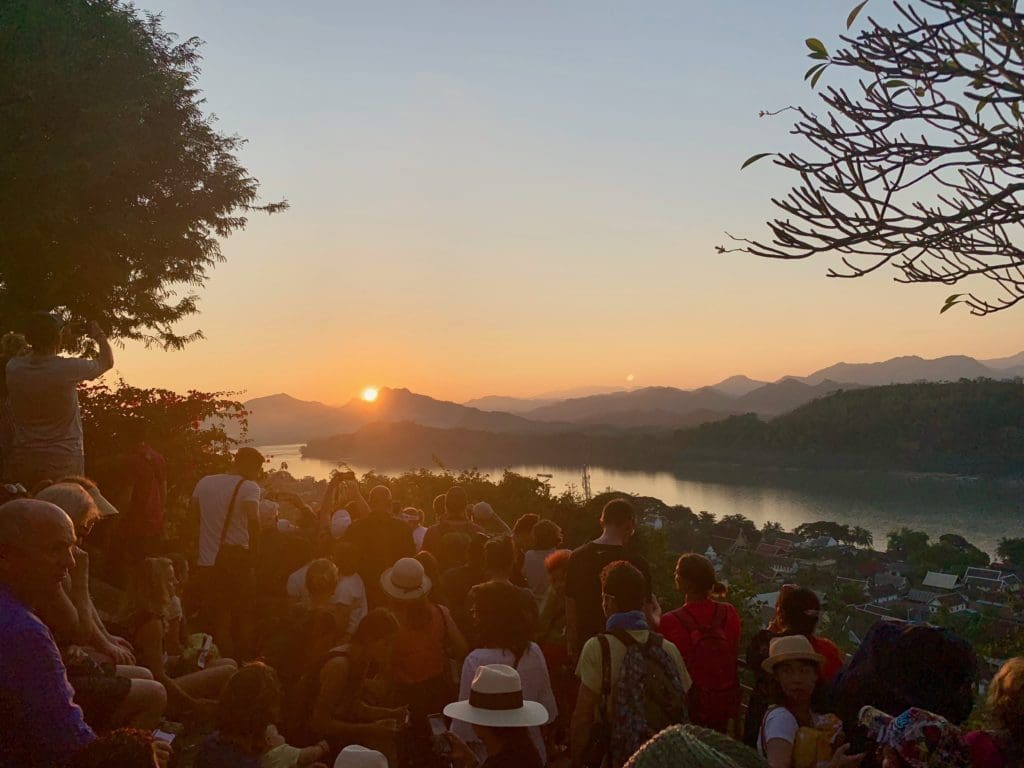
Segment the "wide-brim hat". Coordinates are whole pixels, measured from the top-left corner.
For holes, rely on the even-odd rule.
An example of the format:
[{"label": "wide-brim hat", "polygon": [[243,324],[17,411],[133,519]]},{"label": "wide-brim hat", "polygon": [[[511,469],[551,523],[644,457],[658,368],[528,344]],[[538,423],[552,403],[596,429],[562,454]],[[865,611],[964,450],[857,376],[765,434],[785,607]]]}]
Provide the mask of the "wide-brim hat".
[{"label": "wide-brim hat", "polygon": [[544,706],[538,702],[524,700],[521,679],[517,671],[506,665],[495,664],[479,666],[472,682],[469,699],[446,705],[443,714],[455,720],[487,727],[527,727],[545,725],[549,719],[549,714]]},{"label": "wide-brim hat", "polygon": [[334,768],[388,768],[389,764],[386,756],[381,752],[358,745],[351,745],[344,748],[338,755],[334,763]]},{"label": "wide-brim hat", "polygon": [[381,575],[380,582],[382,588],[385,593],[398,600],[415,600],[428,594],[432,588],[432,582],[426,575],[422,564],[414,558],[402,558],[397,561],[393,567],[388,569]]},{"label": "wide-brim hat", "polygon": [[763,661],[762,668],[770,674],[774,671],[775,666],[784,662],[798,660],[811,661],[821,667],[825,660],[824,656],[816,652],[807,637],[800,635],[793,635],[774,638],[771,640],[768,658]]},{"label": "wide-brim hat", "polygon": [[858,721],[865,729],[872,740],[895,751],[904,763],[912,768],[967,768],[971,765],[970,752],[961,730],[941,716],[919,708],[911,708],[894,717],[872,706],[865,706],[859,711]]}]

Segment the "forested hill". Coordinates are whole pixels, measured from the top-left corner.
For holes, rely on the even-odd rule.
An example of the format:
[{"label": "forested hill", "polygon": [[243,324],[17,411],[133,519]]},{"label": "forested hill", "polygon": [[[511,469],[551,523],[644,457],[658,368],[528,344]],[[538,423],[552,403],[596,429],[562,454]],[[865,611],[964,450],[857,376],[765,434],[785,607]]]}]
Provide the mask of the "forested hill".
[{"label": "forested hill", "polygon": [[1020,380],[1004,382],[980,379],[946,383],[901,384],[836,392],[766,422],[752,413],[665,434],[629,433],[590,435],[569,431],[544,436],[499,434],[474,430],[429,428],[407,423],[369,425],[356,433],[311,441],[305,455],[327,458],[346,457],[353,461],[385,465],[434,466],[437,459],[448,466],[504,466],[520,464],[584,465],[660,470],[707,462],[773,467],[892,470],[987,475],[1024,475],[1024,385]]},{"label": "forested hill", "polygon": [[784,462],[798,465],[945,472],[994,475],[1024,473],[1024,383],[980,379],[946,383],[925,383],[882,386],[834,393],[767,422],[749,414],[675,433],[674,443],[680,454],[690,458],[729,459],[759,463]]}]

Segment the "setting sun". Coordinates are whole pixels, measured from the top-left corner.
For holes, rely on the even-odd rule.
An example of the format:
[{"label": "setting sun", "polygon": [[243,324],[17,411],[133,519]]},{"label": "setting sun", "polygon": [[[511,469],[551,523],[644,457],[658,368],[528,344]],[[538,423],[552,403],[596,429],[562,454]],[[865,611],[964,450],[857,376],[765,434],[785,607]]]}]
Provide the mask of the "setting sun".
[{"label": "setting sun", "polygon": [[374,387],[367,387],[361,392],[361,397],[364,401],[372,403],[376,401],[378,397],[379,393],[378,388]]}]

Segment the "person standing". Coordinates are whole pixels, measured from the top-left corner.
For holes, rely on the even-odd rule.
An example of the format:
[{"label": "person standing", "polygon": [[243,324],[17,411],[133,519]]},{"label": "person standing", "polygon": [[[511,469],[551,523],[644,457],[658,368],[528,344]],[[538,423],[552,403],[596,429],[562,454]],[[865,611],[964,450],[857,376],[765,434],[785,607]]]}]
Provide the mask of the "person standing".
[{"label": "person standing", "polygon": [[32,348],[31,354],[12,357],[6,365],[6,383],[13,426],[10,461],[5,461],[4,471],[6,480],[21,483],[31,489],[41,481],[85,473],[84,444],[76,385],[83,381],[97,378],[113,367],[114,359],[109,341],[97,323],[88,323],[88,333],[100,350],[96,359],[63,357],[57,354],[62,328],[57,318],[43,311],[29,316],[25,336]]},{"label": "person standing", "polygon": [[481,526],[467,518],[468,497],[465,490],[460,486],[453,486],[444,496],[444,518],[428,528],[425,534],[421,549],[430,552],[440,560],[443,554],[443,541],[445,536],[450,533],[463,533],[468,535],[479,534],[486,535],[485,531]]},{"label": "person standing", "polygon": [[676,565],[675,584],[685,599],[682,606],[663,615],[660,627],[661,634],[676,645],[695,682],[689,692],[689,716],[692,723],[724,733],[728,732],[729,724],[739,718],[741,691],[738,675],[738,656],[742,622],[736,609],[727,602],[712,599],[712,595],[724,597],[725,587],[717,581],[713,564],[698,552],[681,555]]},{"label": "person standing", "polygon": [[204,476],[197,482],[191,498],[191,512],[199,521],[198,575],[205,605],[214,629],[214,637],[223,656],[230,658],[246,658],[245,654],[252,650],[254,584],[253,579],[254,554],[258,547],[261,489],[257,482],[265,459],[255,448],[243,447],[236,452],[231,473]]},{"label": "person standing", "polygon": [[605,567],[613,562],[624,560],[637,566],[650,586],[650,571],[645,559],[628,552],[627,547],[635,532],[635,512],[627,500],[619,498],[609,501],[603,509],[600,521],[602,535],[574,550],[569,562],[566,578],[566,626],[568,650],[571,658],[576,659],[587,640],[605,630],[605,617],[602,607],[601,574]]},{"label": "person standing", "polygon": [[357,548],[360,555],[359,573],[364,585],[369,608],[381,607],[387,603],[380,582],[383,573],[400,559],[413,557],[416,552],[412,532],[407,524],[392,515],[392,498],[390,490],[386,486],[378,485],[371,490],[368,503],[371,512],[368,516],[355,520],[348,529],[345,540]]},{"label": "person standing", "polygon": [[74,567],[75,529],[70,519],[59,507],[42,501],[23,499],[0,505],[0,751],[5,766],[12,768],[32,768],[62,764],[77,750],[95,739],[95,735],[85,722],[81,709],[73,703],[73,694],[60,653],[49,629],[34,613],[33,605],[53,600],[69,570]]}]

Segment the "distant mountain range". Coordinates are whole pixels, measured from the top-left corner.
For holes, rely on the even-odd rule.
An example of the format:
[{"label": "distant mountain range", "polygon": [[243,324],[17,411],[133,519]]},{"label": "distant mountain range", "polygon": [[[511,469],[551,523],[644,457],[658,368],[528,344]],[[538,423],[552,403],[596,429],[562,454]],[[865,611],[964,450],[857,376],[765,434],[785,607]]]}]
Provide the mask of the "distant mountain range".
[{"label": "distant mountain range", "polygon": [[339,407],[280,394],[248,400],[250,440],[261,445],[303,442],[342,433],[352,433],[374,423],[392,424],[406,422],[436,429],[457,429],[509,434],[540,435],[571,431],[596,434],[625,430],[653,432],[682,429],[750,412],[763,417],[778,416],[834,392],[891,384],[985,378],[1006,379],[1024,376],[1024,352],[1010,357],[981,361],[965,356],[951,356],[930,360],[914,357],[901,357],[877,363],[839,363],[803,377],[789,376],[769,384],[740,375],[690,391],[672,387],[648,387],[623,390],[601,387],[573,391],[583,396],[559,397],[553,392],[533,398],[490,396],[460,404],[436,399],[404,389],[381,389],[375,403],[355,399]]}]

